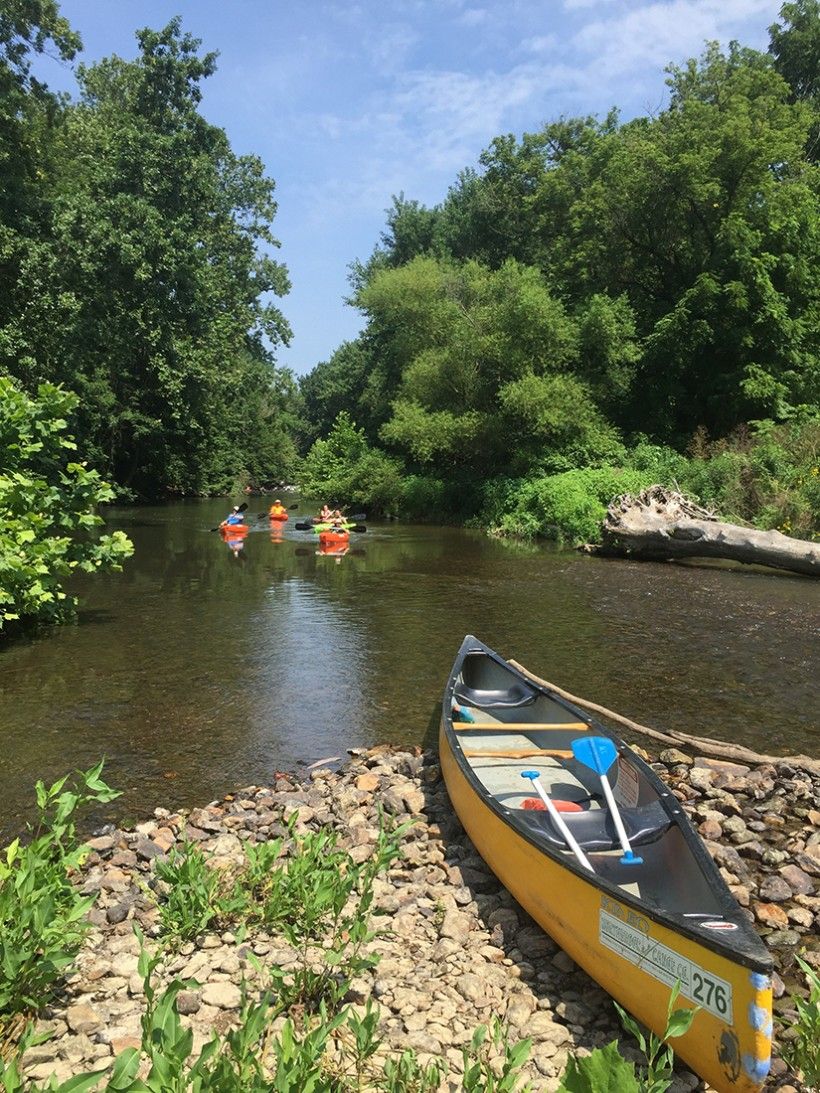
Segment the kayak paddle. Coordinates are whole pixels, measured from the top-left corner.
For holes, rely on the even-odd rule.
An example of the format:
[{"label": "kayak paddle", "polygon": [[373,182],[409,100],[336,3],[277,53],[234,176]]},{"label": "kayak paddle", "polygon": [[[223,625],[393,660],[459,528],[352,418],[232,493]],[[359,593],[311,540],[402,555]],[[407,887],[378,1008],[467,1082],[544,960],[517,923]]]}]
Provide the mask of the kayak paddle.
[{"label": "kayak paddle", "polygon": [[[237,512],[241,514],[245,512],[248,508],[248,503],[246,502],[237,508]],[[210,531],[215,531],[220,529],[223,525],[222,523],[216,527],[210,529]]]},{"label": "kayak paddle", "polygon": [[547,809],[551,817],[563,836],[568,845],[582,866],[589,871],[594,872],[588,859],[578,844],[552,800],[545,791],[540,782],[540,772],[536,770],[521,771],[521,777],[530,780]]},{"label": "kayak paddle", "polygon": [[641,864],[643,859],[632,851],[615,798],[606,773],[617,758],[617,750],[614,743],[606,737],[593,737],[575,739],[571,745],[576,760],[599,775],[606,800],[612,816],[623,852],[620,862],[624,864]]}]

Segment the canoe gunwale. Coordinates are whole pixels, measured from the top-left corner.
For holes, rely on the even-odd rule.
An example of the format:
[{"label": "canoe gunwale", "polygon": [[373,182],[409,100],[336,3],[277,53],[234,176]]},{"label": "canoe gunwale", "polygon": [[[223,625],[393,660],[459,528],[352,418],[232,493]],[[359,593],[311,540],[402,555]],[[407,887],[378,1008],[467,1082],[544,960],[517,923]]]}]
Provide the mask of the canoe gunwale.
[{"label": "canoe gunwale", "polygon": [[[659,925],[677,932],[699,944],[758,973],[771,976],[773,967],[772,957],[750,924],[738,915],[739,908],[714,862],[677,801],[651,768],[620,739],[580,708],[522,675],[500,655],[472,635],[467,635],[460,648],[444,690],[441,725],[450,754],[478,798],[519,836],[566,869],[571,871],[589,885],[651,919]],[[737,923],[737,931],[709,933],[692,925],[687,918],[650,905],[600,874],[590,875],[573,856],[560,853],[543,838],[520,822],[514,811],[501,804],[480,781],[464,753],[467,743],[460,740],[452,719],[455,686],[468,653],[482,653],[563,708],[569,710],[596,732],[612,740],[621,755],[625,750],[628,759],[649,782],[679,832],[713,892],[716,902],[727,919]],[[461,729],[470,729],[470,723],[457,723]]]}]

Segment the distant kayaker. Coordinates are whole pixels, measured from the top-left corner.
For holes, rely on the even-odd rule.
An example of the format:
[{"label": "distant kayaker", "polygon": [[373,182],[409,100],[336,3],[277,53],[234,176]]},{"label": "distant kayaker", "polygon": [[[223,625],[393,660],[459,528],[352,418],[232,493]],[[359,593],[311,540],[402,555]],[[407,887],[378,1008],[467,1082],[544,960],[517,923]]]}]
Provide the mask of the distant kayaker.
[{"label": "distant kayaker", "polygon": [[286,508],[282,504],[280,500],[276,499],[269,509],[269,517],[277,518],[286,514]]},{"label": "distant kayaker", "polygon": [[322,522],[330,522],[337,513],[338,515],[338,510],[334,513],[327,504],[324,504],[320,512],[319,517]]},{"label": "distant kayaker", "polygon": [[238,525],[243,523],[243,516],[238,506],[234,506],[231,512],[223,523],[223,526],[227,525],[228,526]]}]

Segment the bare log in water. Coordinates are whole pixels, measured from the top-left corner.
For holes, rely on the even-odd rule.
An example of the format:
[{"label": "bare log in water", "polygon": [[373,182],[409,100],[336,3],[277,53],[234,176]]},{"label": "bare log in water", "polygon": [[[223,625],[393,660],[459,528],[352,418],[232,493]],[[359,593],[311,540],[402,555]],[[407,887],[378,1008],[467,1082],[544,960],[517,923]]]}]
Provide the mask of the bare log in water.
[{"label": "bare log in water", "polygon": [[770,764],[784,764],[808,771],[816,775],[820,773],[820,760],[805,755],[777,756],[761,754],[743,746],[691,735],[675,730],[661,731],[641,724],[591,701],[575,696],[550,682],[539,678],[515,660],[509,660],[511,665],[538,685],[577,705],[624,726],[634,732],[675,747],[688,747],[703,754],[751,765]]},{"label": "bare log in water", "polygon": [[761,531],[719,521],[713,513],[699,506],[678,492],[655,484],[636,496],[624,494],[610,504],[603,525],[603,543],[600,552],[654,560],[688,558],[714,558],[771,567],[820,578],[820,545],[788,537],[777,531]]}]

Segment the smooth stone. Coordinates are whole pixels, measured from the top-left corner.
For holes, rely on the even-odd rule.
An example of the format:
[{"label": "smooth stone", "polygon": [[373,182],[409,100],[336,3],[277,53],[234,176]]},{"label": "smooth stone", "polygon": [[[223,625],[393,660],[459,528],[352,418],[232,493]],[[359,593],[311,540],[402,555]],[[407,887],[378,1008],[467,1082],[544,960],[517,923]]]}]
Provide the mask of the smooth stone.
[{"label": "smooth stone", "polygon": [[220,1009],[235,1009],[241,1005],[241,992],[238,986],[230,982],[211,982],[204,985],[201,990],[201,998],[204,1003]]}]

